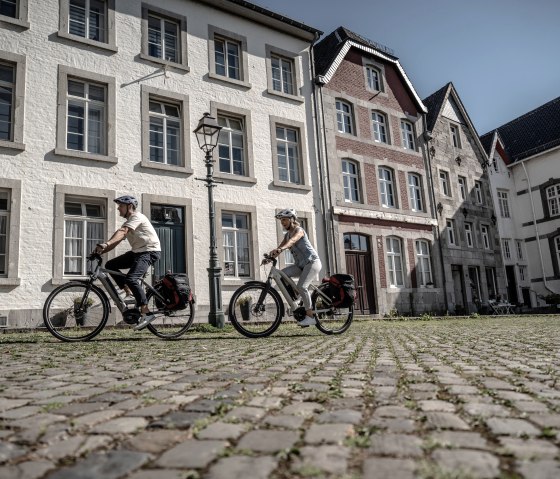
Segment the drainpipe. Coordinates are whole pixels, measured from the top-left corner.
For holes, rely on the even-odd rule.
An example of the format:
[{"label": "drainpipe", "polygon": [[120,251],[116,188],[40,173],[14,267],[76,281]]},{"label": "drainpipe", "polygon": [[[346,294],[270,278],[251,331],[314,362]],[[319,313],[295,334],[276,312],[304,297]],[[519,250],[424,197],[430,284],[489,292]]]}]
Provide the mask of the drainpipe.
[{"label": "drainpipe", "polygon": [[521,165],[522,165],[525,176],[528,183],[528,189],[532,212],[533,222],[535,229],[536,238],[543,280],[544,287],[550,292],[557,295],[557,292],[550,288],[547,283],[543,260],[542,249],[541,249],[539,233],[532,194],[532,189],[530,180],[525,165],[525,161],[521,161]]}]

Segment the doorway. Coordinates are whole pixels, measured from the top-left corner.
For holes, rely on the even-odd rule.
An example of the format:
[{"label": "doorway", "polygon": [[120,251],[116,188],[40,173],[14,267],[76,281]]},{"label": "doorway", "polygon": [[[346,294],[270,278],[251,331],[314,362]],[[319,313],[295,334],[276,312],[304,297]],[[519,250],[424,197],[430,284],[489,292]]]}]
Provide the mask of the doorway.
[{"label": "doorway", "polygon": [[161,257],[154,265],[154,281],[161,279],[169,270],[175,273],[186,273],[185,236],[184,207],[178,206],[151,204],[151,221],[160,240],[161,246]]},{"label": "doorway", "polygon": [[518,303],[517,286],[516,276],[515,273],[515,269],[513,265],[508,265],[510,266],[506,266],[507,289],[508,301],[511,303]]},{"label": "doorway", "polygon": [[360,314],[372,314],[376,312],[373,277],[372,256],[367,236],[353,233],[344,234],[344,242],[346,266],[346,272],[354,276],[356,284],[357,297],[355,304],[355,313]]},{"label": "doorway", "polygon": [[466,312],[466,303],[464,283],[463,276],[463,269],[461,265],[451,265],[451,269],[454,289],[455,311],[458,314],[462,314]]}]

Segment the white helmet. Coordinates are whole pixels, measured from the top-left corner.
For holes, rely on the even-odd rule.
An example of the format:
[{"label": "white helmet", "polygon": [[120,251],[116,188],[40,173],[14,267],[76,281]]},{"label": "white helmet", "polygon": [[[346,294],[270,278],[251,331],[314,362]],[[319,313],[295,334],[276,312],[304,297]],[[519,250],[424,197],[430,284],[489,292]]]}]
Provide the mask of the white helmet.
[{"label": "white helmet", "polygon": [[292,218],[297,221],[297,215],[296,210],[289,208],[281,210],[279,213],[278,212],[275,216],[276,219],[288,218]]}]

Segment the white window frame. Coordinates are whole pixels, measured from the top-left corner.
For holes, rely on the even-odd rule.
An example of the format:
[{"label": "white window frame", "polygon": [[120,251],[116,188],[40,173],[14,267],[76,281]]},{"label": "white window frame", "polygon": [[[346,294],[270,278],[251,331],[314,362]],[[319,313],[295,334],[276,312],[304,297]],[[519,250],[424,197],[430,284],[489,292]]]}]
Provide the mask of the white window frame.
[{"label": "white window frame", "polygon": [[477,204],[481,205],[484,204],[484,199],[482,189],[482,183],[479,181],[475,181],[475,196]]},{"label": "white window frame", "polygon": [[[278,48],[274,45],[265,44],[267,79],[267,93],[279,98],[288,99],[292,102],[303,103],[304,99],[301,93],[301,67],[300,69],[301,58],[299,54]],[[277,74],[275,79],[276,67],[273,67],[273,63],[277,60],[280,60],[280,71],[282,80],[282,65],[290,63],[291,67],[291,93],[287,93],[284,82],[280,81],[280,86],[277,82]]]},{"label": "white window frame", "polygon": [[15,150],[25,150],[25,145],[23,144],[24,128],[24,115],[25,95],[26,57],[8,52],[0,51],[0,62],[4,65],[13,69],[13,82],[4,82],[0,83],[0,88],[11,88],[10,123],[10,136],[6,139],[0,139],[0,147]]},{"label": "white window frame", "polygon": [[508,239],[502,239],[502,245],[504,253],[504,258],[509,260],[512,258],[510,244],[510,240]]},{"label": "white window frame", "polygon": [[560,264],[560,235],[554,238],[555,245],[557,258],[557,263]]},{"label": "white window frame", "polygon": [[560,184],[556,184],[546,188],[546,194],[548,206],[549,214],[552,217],[556,216],[560,216]]},{"label": "white window frame", "polygon": [[[181,104],[179,104],[154,97],[150,99],[149,104],[154,103],[163,107],[163,112],[154,112],[149,106],[149,137],[148,141],[149,145],[149,162],[177,167],[182,166],[184,153],[182,142],[184,126],[182,120]],[[163,137],[163,162],[153,161],[151,155],[152,148],[156,148],[158,145],[152,145],[151,141],[152,135],[152,119],[158,119],[162,121]],[[178,149],[177,150],[177,163],[169,162],[168,154],[170,150],[168,138],[168,130],[171,131],[173,122],[178,123],[177,140]],[[168,115],[165,110],[168,106],[177,110],[178,116]]]},{"label": "white window frame", "polygon": [[[208,25],[208,42],[209,70],[208,77],[213,80],[233,84],[246,89],[251,87],[249,80],[249,73],[247,43],[246,37],[233,32],[222,29],[212,25]],[[239,78],[232,77],[229,73],[229,62],[227,52],[227,43],[238,46]],[[218,66],[216,62],[217,46],[218,42],[223,42],[226,54],[224,60],[224,72],[218,73]],[[266,80],[271,82],[271,72]],[[274,92],[269,84],[269,91]],[[277,92],[280,96],[282,93]]]},{"label": "white window frame", "polygon": [[[342,159],[342,171],[344,194],[345,202],[354,203],[361,203],[360,184],[360,169],[358,163],[349,159]],[[354,172],[350,171],[353,167]]]},{"label": "white window frame", "polygon": [[519,260],[523,261],[525,258],[524,259],[523,242],[520,240],[516,240],[516,244],[517,256]]},{"label": "white window frame", "polygon": [[[233,279],[250,278],[252,275],[252,259],[251,236],[251,231],[252,227],[251,220],[251,214],[246,212],[229,211],[223,210],[220,216],[220,222],[223,240],[222,247],[224,252],[223,269],[223,274],[224,278]],[[247,239],[247,249],[249,258],[247,262],[248,274],[246,275],[239,275],[239,261],[238,252],[239,234],[245,234]],[[233,248],[233,274],[226,274],[226,257],[225,253],[226,249],[225,239],[228,232],[233,233],[234,244],[226,246],[229,248]],[[245,229],[238,228],[236,225],[236,216],[244,216],[247,220],[247,228]],[[225,214],[233,216],[233,227],[223,227],[223,217]]]},{"label": "white window frame", "polygon": [[[218,146],[216,147],[218,158],[218,169],[220,173],[242,176],[247,176],[247,147],[245,137],[246,139],[246,126],[243,118],[219,112],[217,119],[220,124],[225,121],[226,125],[222,129],[219,134]],[[234,148],[234,137],[240,137],[242,145],[241,149],[242,165],[242,169],[241,173],[236,173],[234,170],[233,150],[239,148]],[[229,171],[225,171],[221,170],[222,158],[220,155],[220,146],[227,146],[228,152]],[[241,125],[241,130],[236,130],[230,127],[232,121],[238,121]],[[227,136],[228,143],[221,143],[221,139],[225,136]]]},{"label": "white window frame", "polygon": [[456,239],[455,222],[453,219],[448,219],[446,220],[447,240],[449,245],[457,245]]},{"label": "white window frame", "polygon": [[391,169],[386,167],[380,166],[378,170],[379,175],[379,179],[380,201],[382,206],[388,208],[396,208],[395,187],[395,179],[394,171]]},{"label": "white window frame", "polygon": [[29,0],[14,0],[14,3],[16,3],[16,15],[12,17],[8,15],[0,15],[0,22],[16,25],[25,29],[28,29],[30,26],[28,19],[28,6]]},{"label": "white window frame", "polygon": [[[175,63],[180,63],[181,51],[181,26],[180,21],[159,15],[155,12],[148,12],[148,55],[151,57],[168,62]],[[154,27],[150,25],[150,20],[155,21],[154,23],[159,23],[157,30],[159,34],[159,40],[158,44],[150,42],[150,32]],[[168,26],[174,26],[174,37],[170,39],[167,30]],[[154,52],[152,46],[159,50],[159,52]],[[168,58],[168,56],[173,52],[172,58]],[[168,39],[173,40],[170,44]]]},{"label": "white window frame", "polygon": [[[295,67],[293,58],[287,58],[277,54],[271,53],[271,69],[273,90],[287,95],[296,95]],[[278,75],[274,76],[276,72]]]},{"label": "white window frame", "polygon": [[[8,189],[0,188],[0,197],[4,197],[6,201],[6,209],[0,209],[0,239],[4,246],[4,250],[0,249],[0,278],[4,278],[8,276],[9,269],[10,247],[10,234],[11,220],[10,222],[12,198],[11,200],[12,192]],[[2,223],[4,227],[2,228]]]},{"label": "white window frame", "polygon": [[520,265],[518,266],[519,270],[519,273],[520,281],[526,281],[526,275],[527,267],[524,265]]},{"label": "white window frame", "polygon": [[[99,15],[102,19],[102,34],[99,39],[90,38],[92,31],[90,21],[92,13],[91,8],[91,4],[92,0],[84,0],[84,5],[83,9],[80,5],[73,5],[71,4],[77,0],[68,0],[69,7],[68,22],[68,31],[69,35],[73,35],[82,38],[102,43],[108,43],[108,14],[109,6],[107,0],[96,0],[104,5],[103,12]],[[83,14],[83,20],[84,36],[77,33],[72,33],[71,30],[73,21],[72,16],[72,8],[80,10]],[[76,19],[74,17],[74,23],[76,23]]]},{"label": "white window frame", "polygon": [[420,287],[425,287],[429,285],[433,285],[432,267],[431,266],[430,243],[426,240],[415,240],[415,246],[418,278]]},{"label": "white window frame", "polygon": [[381,69],[372,65],[366,65],[366,75],[368,88],[373,91],[384,92],[383,81],[383,77]]},{"label": "white window frame", "polygon": [[448,172],[444,170],[440,170],[439,172],[439,176],[440,184],[441,191],[444,196],[451,197],[451,190],[450,185],[449,174]]},{"label": "white window frame", "polygon": [[403,146],[403,148],[414,151],[416,150],[415,144],[414,125],[409,121],[405,120],[401,120],[401,131]]},{"label": "white window frame", "polygon": [[500,210],[500,216],[504,218],[510,218],[509,201],[508,196],[509,196],[507,191],[502,190],[498,190],[497,192],[499,208]]},{"label": "white window frame", "polygon": [[381,112],[377,111],[372,111],[371,117],[373,136],[374,141],[378,143],[389,144],[388,125],[387,115]]},{"label": "white window frame", "polygon": [[461,148],[460,130],[458,126],[459,125],[451,124],[450,123],[450,128],[451,142],[452,146],[456,148]]},{"label": "white window frame", "polygon": [[423,198],[422,185],[422,180],[420,175],[415,173],[408,173],[408,182],[410,202],[410,206],[412,211],[419,212],[424,212]]},{"label": "white window frame", "polygon": [[[402,242],[400,238],[392,236],[386,237],[386,245],[387,251],[386,253],[387,261],[388,281],[391,288],[401,288],[405,286],[404,281],[405,270],[404,265],[404,258]],[[400,270],[398,266],[397,259],[400,264]]]},{"label": "white window frame", "polygon": [[486,225],[481,225],[481,233],[482,241],[484,249],[490,249],[490,244],[489,227]]},{"label": "white window frame", "polygon": [[337,128],[338,132],[353,135],[355,135],[355,130],[353,116],[353,108],[351,104],[345,101],[340,99],[336,99],[335,102],[336,108]]},{"label": "white window frame", "polygon": [[[311,190],[308,168],[308,164],[306,144],[305,125],[304,123],[270,115],[269,119],[270,123],[270,139],[272,160],[273,176],[273,185],[277,187],[309,191]],[[290,181],[291,175],[288,176],[288,181],[280,178],[280,161],[279,150],[285,149],[290,142],[285,139],[277,139],[277,128],[288,130],[294,130],[297,134],[297,148],[299,176],[298,183]]]},{"label": "white window frame", "polygon": [[[277,156],[278,160],[283,156],[285,157],[285,167],[280,167],[280,161],[278,161],[278,174],[280,181],[297,185],[301,185],[303,183],[302,179],[300,151],[301,139],[300,130],[286,125],[276,125],[276,136],[275,136],[277,151]],[[295,141],[290,140],[288,136],[289,131],[295,133]],[[280,173],[281,170],[285,170],[287,178],[282,180]],[[279,130],[280,130],[284,133],[279,137]],[[290,151],[294,152],[296,156],[290,155]],[[284,154],[279,154],[281,149]]]},{"label": "white window frame", "polygon": [[467,187],[466,178],[462,176],[458,176],[459,193],[462,200],[466,200],[467,198]]},{"label": "white window frame", "polygon": [[474,247],[473,225],[473,224],[469,222],[465,222],[464,225],[466,244],[467,242],[467,247],[472,248]]}]

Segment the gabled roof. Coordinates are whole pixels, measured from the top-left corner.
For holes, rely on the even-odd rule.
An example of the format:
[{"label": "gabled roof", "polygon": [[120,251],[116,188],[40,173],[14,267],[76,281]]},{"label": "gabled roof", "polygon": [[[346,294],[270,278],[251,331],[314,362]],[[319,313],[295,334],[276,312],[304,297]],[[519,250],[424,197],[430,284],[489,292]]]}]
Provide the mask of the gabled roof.
[{"label": "gabled roof", "polygon": [[420,99],[413,86],[397,58],[390,49],[353,32],[341,26],[339,27],[314,46],[314,57],[315,69],[317,76],[316,80],[322,84],[328,83],[336,71],[349,50],[353,47],[384,61],[393,64],[406,85],[420,110],[426,113],[427,109]]},{"label": "gabled roof", "polygon": [[[506,152],[513,163],[523,159],[556,147],[560,145],[560,97],[551,101],[501,126],[497,129],[505,147]],[[485,134],[482,138],[492,135],[492,131]]]}]

